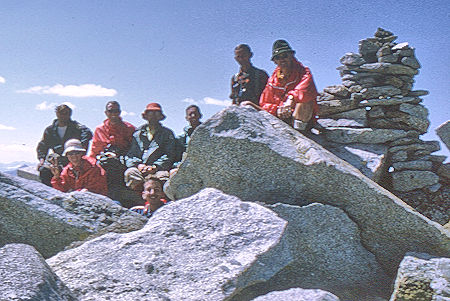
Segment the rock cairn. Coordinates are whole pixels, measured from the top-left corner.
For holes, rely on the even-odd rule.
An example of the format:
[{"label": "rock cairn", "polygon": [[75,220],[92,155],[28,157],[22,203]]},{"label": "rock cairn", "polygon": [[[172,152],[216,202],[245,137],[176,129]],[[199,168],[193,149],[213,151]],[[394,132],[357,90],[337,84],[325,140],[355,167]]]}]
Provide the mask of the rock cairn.
[{"label": "rock cairn", "polygon": [[338,67],[343,84],[326,87],[319,97],[320,117],[318,121],[325,129],[325,141],[326,147],[361,170],[364,174],[391,191],[424,215],[442,224],[449,220],[450,208],[448,200],[450,196],[449,181],[449,166],[443,163],[446,157],[431,154],[440,149],[439,141],[423,141],[418,137],[427,132],[429,126],[428,111],[424,106],[420,97],[429,94],[426,90],[413,90],[414,76],[418,74],[420,64],[415,56],[415,50],[408,42],[396,43],[397,36],[386,30],[379,28],[373,37],[359,41],[359,53],[346,53],[340,60],[342,66]]}]

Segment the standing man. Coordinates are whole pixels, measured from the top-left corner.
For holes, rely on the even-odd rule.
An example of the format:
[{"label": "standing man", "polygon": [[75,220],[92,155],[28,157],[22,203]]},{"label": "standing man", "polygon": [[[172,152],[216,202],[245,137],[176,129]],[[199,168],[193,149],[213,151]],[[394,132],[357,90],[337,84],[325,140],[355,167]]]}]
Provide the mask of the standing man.
[{"label": "standing man", "polygon": [[157,103],[149,103],[142,114],[142,118],[149,122],[139,127],[133,135],[132,143],[130,149],[127,154],[126,163],[128,168],[125,174],[125,182],[128,187],[137,187],[142,186],[142,183],[132,183],[137,177],[130,178],[126,175],[134,174],[138,172],[144,177],[150,174],[154,174],[158,171],[168,171],[174,162],[176,153],[176,141],[172,130],[162,126],[160,122],[165,119],[161,106]]},{"label": "standing man", "polygon": [[288,123],[296,129],[306,133],[310,130],[315,121],[315,116],[318,111],[318,106],[316,100],[318,93],[311,73],[308,67],[303,66],[294,56],[295,52],[285,40],[278,40],[274,42],[272,52],[272,60],[277,66],[269,80],[260,98],[260,105],[262,109],[267,111]]},{"label": "standing man", "polygon": [[106,105],[105,114],[107,118],[104,122],[95,129],[90,152],[90,157],[97,158],[99,163],[106,172],[108,191],[108,196],[114,200],[121,200],[121,190],[125,189],[124,180],[124,173],[126,166],[119,160],[121,156],[125,155],[129,150],[135,129],[133,125],[123,120],[120,116],[121,111],[120,104],[116,101],[109,101]]},{"label": "standing man", "polygon": [[109,101],[106,105],[105,114],[107,118],[104,122],[95,129],[91,147],[90,156],[94,158],[108,147],[114,150],[117,155],[123,155],[127,153],[130,147],[135,127],[131,124],[123,120],[120,116],[121,112],[120,105],[117,101]]},{"label": "standing man", "polygon": [[240,66],[240,71],[231,78],[231,93],[230,98],[233,100],[232,103],[238,105],[244,101],[249,101],[257,105],[259,104],[259,99],[268,79],[268,74],[263,70],[256,68],[251,64],[250,60],[253,55],[249,46],[245,44],[239,44],[234,51],[236,60]]},{"label": "standing man", "polygon": [[[70,139],[79,139],[84,149],[87,149],[92,136],[90,129],[76,121],[71,120],[72,110],[69,106],[62,104],[57,106],[55,110],[57,118],[53,122],[52,124],[45,129],[43,136],[37,147],[37,154],[39,162],[37,169],[39,170],[41,182],[51,187],[51,179],[53,175],[48,164],[44,164],[47,156],[51,148],[58,158],[58,164],[61,167],[67,165],[68,161],[66,157],[62,157],[65,142]],[[51,159],[52,163],[54,163],[54,159]]]}]

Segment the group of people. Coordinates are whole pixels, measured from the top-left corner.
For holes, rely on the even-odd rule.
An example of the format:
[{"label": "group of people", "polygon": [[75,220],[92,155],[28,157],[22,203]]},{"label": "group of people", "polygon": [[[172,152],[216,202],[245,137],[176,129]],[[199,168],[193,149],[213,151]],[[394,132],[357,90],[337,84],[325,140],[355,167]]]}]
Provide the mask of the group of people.
[{"label": "group of people", "polygon": [[[71,119],[72,109],[64,104],[56,107],[56,118],[51,125],[46,128],[37,148],[39,162],[38,166],[41,182],[64,192],[75,191],[89,191],[108,196],[137,212],[149,216],[157,209],[168,202],[163,190],[163,183],[169,176],[171,170],[176,170],[181,160],[193,132],[199,126],[202,115],[199,106],[191,105],[186,108],[186,119],[189,123],[182,135],[175,137],[174,132],[160,123],[166,118],[159,103],[148,103],[141,116],[147,123],[137,128],[120,117],[121,111],[120,104],[116,101],[109,101],[105,108],[106,118],[102,124],[97,126],[93,135],[89,128],[76,121]],[[270,78],[266,72],[253,66],[250,60],[253,55],[249,46],[245,44],[238,45],[235,49],[235,58],[241,69],[231,79],[231,97],[233,105],[248,106],[269,112],[303,133],[309,131],[314,124],[317,111],[316,99],[318,95],[310,70],[299,62],[294,56],[295,52],[285,40],[277,40],[273,45],[271,59],[277,66]],[[121,194],[124,190],[135,196],[130,203]],[[88,154],[89,142],[91,146]]]}]

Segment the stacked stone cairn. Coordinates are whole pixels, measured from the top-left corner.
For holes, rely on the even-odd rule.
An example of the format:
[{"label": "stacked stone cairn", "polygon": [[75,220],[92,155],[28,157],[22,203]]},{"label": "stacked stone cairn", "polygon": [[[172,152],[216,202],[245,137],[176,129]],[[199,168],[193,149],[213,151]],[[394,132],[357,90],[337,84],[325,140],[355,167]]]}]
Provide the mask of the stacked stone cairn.
[{"label": "stacked stone cairn", "polygon": [[326,87],[319,97],[319,123],[324,129],[324,146],[359,169],[364,174],[395,194],[418,211],[433,220],[443,224],[448,223],[450,212],[449,164],[443,164],[446,157],[431,154],[440,149],[439,141],[422,141],[419,136],[426,133],[430,124],[427,110],[422,103],[421,96],[427,95],[429,91],[419,90],[412,91],[415,76],[421,66],[415,56],[415,49],[408,42],[396,43],[397,36],[379,27],[374,37],[359,41],[359,53],[347,53],[339,60],[342,64],[338,69],[342,78],[342,84]]}]

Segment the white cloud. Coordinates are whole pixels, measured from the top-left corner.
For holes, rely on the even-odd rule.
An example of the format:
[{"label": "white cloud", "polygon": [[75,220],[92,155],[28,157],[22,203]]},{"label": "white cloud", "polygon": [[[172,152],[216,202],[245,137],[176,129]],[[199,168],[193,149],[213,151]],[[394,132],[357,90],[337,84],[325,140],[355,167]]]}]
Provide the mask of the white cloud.
[{"label": "white cloud", "polygon": [[115,89],[111,89],[105,88],[100,85],[91,84],[75,85],[69,85],[65,86],[60,84],[57,84],[51,87],[49,86],[36,86],[25,90],[21,90],[17,91],[19,93],[40,94],[52,94],[60,96],[71,97],[109,97],[114,96],[118,93]]},{"label": "white cloud", "polygon": [[5,83],[6,81],[4,77],[0,76],[0,83]]},{"label": "white cloud", "polygon": [[198,102],[192,98],[186,98],[181,101],[184,102],[191,104],[198,104]]},{"label": "white cloud", "polygon": [[[55,108],[58,104],[53,102],[51,103],[47,103],[47,101],[45,101],[41,103],[36,105],[35,109],[41,111],[50,110],[54,110]],[[64,102],[61,104],[65,104],[71,108],[72,110],[76,108],[77,107],[73,104],[69,102]]]},{"label": "white cloud", "polygon": [[8,126],[0,124],[0,130],[15,130],[15,128],[13,127]]},{"label": "white cloud", "polygon": [[129,116],[136,116],[136,113],[132,112],[122,111],[121,114],[122,117]]},{"label": "white cloud", "polygon": [[222,106],[228,106],[232,104],[231,100],[220,100],[209,97],[205,97],[203,100],[204,103],[206,104]]}]

